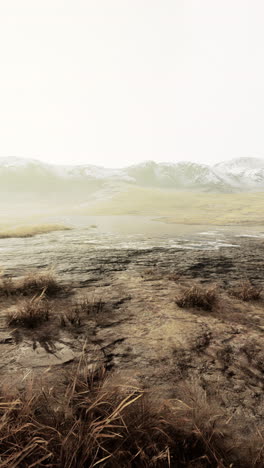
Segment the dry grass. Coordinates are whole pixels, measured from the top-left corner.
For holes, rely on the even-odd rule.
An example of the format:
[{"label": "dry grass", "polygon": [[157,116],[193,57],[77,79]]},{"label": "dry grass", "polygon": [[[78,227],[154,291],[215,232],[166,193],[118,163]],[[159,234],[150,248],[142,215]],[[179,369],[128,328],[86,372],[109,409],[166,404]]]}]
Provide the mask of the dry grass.
[{"label": "dry grass", "polygon": [[139,215],[148,215],[165,222],[178,224],[199,225],[254,225],[263,225],[264,216],[263,207],[263,193],[201,193],[184,191],[184,197],[181,191],[127,185],[124,189],[115,194],[110,199],[99,199],[91,206],[86,206],[79,209],[78,213],[93,215],[128,215],[132,213]]},{"label": "dry grass", "polygon": [[4,276],[0,277],[0,296],[8,296],[6,297],[13,295],[16,288],[15,287],[13,279],[9,277],[2,277]]},{"label": "dry grass", "polygon": [[243,301],[251,301],[258,300],[261,298],[262,288],[255,286],[248,280],[240,281],[240,282],[228,291],[233,296]]},{"label": "dry grass", "polygon": [[179,398],[176,402],[172,401],[171,415],[183,421],[182,429],[188,442],[192,433],[193,438],[193,449],[199,441],[204,448],[204,453],[200,459],[183,466],[192,467],[216,466],[217,468],[238,467],[262,467],[264,462],[264,434],[262,425],[256,426],[253,423],[249,431],[241,414],[237,419],[227,414],[225,409],[220,405],[218,401],[210,399],[202,384],[199,380],[194,379],[187,382],[187,381],[179,385],[177,391]]},{"label": "dry grass", "polygon": [[45,293],[45,295],[50,297],[55,296],[64,289],[58,282],[53,273],[49,271],[45,271],[40,273],[33,272],[28,274],[20,279],[6,278],[2,277],[0,280],[0,295],[9,296],[18,295],[27,296]]},{"label": "dry grass", "polygon": [[40,297],[35,297],[21,301],[21,303],[17,305],[15,310],[9,313],[7,320],[7,325],[11,327],[21,327],[28,328],[32,329],[38,327],[43,323],[46,322],[50,319],[51,307],[50,303],[42,296],[38,296]]},{"label": "dry grass", "polygon": [[105,302],[101,299],[97,300],[93,299],[91,300],[87,297],[83,297],[72,306],[72,309],[80,315],[82,314],[89,315],[94,314],[96,315],[103,311],[103,310],[105,306]]},{"label": "dry grass", "polygon": [[60,326],[63,328],[67,326],[68,324],[72,326],[77,328],[81,326],[82,324],[82,320],[80,315],[78,311],[73,309],[70,310],[61,316],[60,321]]},{"label": "dry grass", "polygon": [[151,278],[157,276],[157,268],[155,267],[149,267],[151,268],[146,268],[142,271],[141,276],[142,278],[146,277]]},{"label": "dry grass", "polygon": [[83,323],[83,319],[86,319],[90,315],[97,315],[102,312],[105,306],[105,302],[100,299],[98,301],[94,300],[90,300],[86,296],[78,301],[70,305],[69,310],[63,314],[60,318],[60,326],[64,328],[68,325],[72,326],[76,328],[80,327]]},{"label": "dry grass", "polygon": [[21,289],[25,295],[32,294],[36,294],[44,291],[45,295],[50,297],[55,296],[58,292],[62,290],[62,287],[58,283],[55,277],[51,272],[47,271],[42,273],[37,274],[30,274],[24,277],[22,281]]},{"label": "dry grass", "polygon": [[190,307],[199,308],[207,311],[211,311],[216,303],[218,298],[217,286],[211,286],[209,287],[197,285],[192,286],[187,288],[183,290],[181,294],[176,297],[176,302],[179,307],[186,308]]},{"label": "dry grass", "polygon": [[176,282],[181,279],[182,275],[182,274],[175,272],[168,275],[168,280],[175,282]]},{"label": "dry grass", "polygon": [[[194,385],[191,395],[186,403],[181,400],[161,404],[134,388],[121,388],[110,386],[103,369],[91,374],[79,365],[63,395],[50,390],[33,391],[33,386],[28,387],[25,392],[10,396],[10,391],[2,389],[0,396],[0,468],[52,467],[63,468],[82,468],[98,466],[113,468],[186,467],[223,468],[229,466],[241,466],[263,467],[263,438],[260,431],[247,435],[247,450],[234,449],[233,428],[220,410],[208,401],[207,396],[201,388]],[[184,389],[185,397],[189,393]],[[253,458],[251,450],[255,453]]]},{"label": "dry grass", "polygon": [[0,239],[13,238],[26,238],[35,236],[41,234],[46,234],[55,231],[69,230],[72,229],[63,225],[55,225],[45,224],[43,225],[36,225],[20,226],[3,230],[2,228],[0,231]]}]

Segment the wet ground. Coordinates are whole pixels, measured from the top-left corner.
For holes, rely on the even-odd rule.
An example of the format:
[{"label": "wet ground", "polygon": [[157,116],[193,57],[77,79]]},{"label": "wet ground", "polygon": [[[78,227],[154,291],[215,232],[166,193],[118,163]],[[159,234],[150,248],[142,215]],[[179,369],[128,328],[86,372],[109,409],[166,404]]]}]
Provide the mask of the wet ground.
[{"label": "wet ground", "polygon": [[[54,315],[50,323],[32,332],[11,329],[6,326],[6,318],[11,310],[17,306],[16,299],[2,297],[0,301],[0,326],[1,376],[22,381],[29,375],[36,372],[57,379],[65,365],[78,362],[79,354],[84,350],[91,365],[103,364],[116,375],[120,381],[131,382],[170,398],[176,397],[176,387],[180,381],[192,386],[193,379],[234,418],[238,420],[238,425],[259,424],[264,415],[263,389],[264,385],[264,306],[264,298],[249,304],[228,295],[228,289],[233,283],[248,278],[255,284],[264,287],[264,236],[263,231],[246,228],[209,228],[201,225],[191,229],[178,226],[178,230],[165,233],[151,231],[148,235],[135,232],[131,233],[94,225],[77,225],[72,231],[58,232],[26,239],[5,239],[0,241],[1,265],[6,275],[20,276],[29,271],[53,267],[60,282],[69,284],[72,289],[72,296],[54,299],[52,307]],[[198,282],[206,288],[208,283],[217,283],[219,290],[219,302],[215,310],[208,312],[193,308],[181,309],[176,305],[175,298],[182,290]],[[93,314],[84,314],[77,325],[61,327],[61,319],[74,302],[85,296],[95,304],[103,303]]]},{"label": "wet ground", "polygon": [[131,217],[83,217],[52,219],[51,221],[72,225],[73,230],[56,232],[30,238],[0,239],[0,265],[5,275],[21,276],[30,270],[53,268],[63,281],[70,282],[84,286],[92,282],[102,281],[107,272],[123,271],[127,269],[144,268],[155,265],[165,271],[175,271],[190,277],[199,277],[205,280],[226,282],[247,277],[262,283],[263,277],[264,229],[251,227],[227,227],[168,225],[143,217]]}]

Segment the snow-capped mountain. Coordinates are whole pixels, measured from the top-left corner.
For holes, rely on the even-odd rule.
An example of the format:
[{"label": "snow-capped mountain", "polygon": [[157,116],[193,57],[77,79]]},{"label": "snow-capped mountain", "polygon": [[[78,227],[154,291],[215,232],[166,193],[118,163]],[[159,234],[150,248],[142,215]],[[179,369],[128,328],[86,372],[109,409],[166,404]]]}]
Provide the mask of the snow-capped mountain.
[{"label": "snow-capped mountain", "polygon": [[65,190],[81,190],[94,191],[110,184],[121,183],[184,190],[190,190],[218,192],[251,191],[264,191],[264,158],[239,158],[219,163],[212,166],[190,162],[166,163],[157,163],[150,161],[120,169],[112,169],[91,165],[63,166],[49,164],[33,159],[10,157],[0,158],[0,191],[26,191],[31,192],[35,190],[40,191],[50,190],[54,191]]},{"label": "snow-capped mountain", "polygon": [[262,190],[264,187],[264,159],[260,158],[255,158],[243,157],[245,158],[232,159],[232,160],[216,164],[214,167],[214,171],[219,174],[220,177],[225,178],[228,184],[236,189],[240,189],[244,190],[249,189]]},{"label": "snow-capped mountain", "polygon": [[220,163],[211,166],[192,162],[164,163],[159,164],[152,161],[147,161],[143,163],[129,167],[123,170],[127,174],[133,179],[135,184],[180,189],[182,189],[223,192],[264,190],[264,158],[238,158],[230,161]]}]

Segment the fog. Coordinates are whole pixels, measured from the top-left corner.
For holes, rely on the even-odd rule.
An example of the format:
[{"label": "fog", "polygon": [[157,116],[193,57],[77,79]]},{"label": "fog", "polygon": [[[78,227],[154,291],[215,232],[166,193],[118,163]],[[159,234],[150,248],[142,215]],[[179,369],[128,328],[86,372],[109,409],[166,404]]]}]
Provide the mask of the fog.
[{"label": "fog", "polygon": [[44,2],[11,0],[3,0],[0,5],[0,130],[0,204],[2,225],[26,222],[72,224],[80,216],[152,216],[160,222],[193,225],[245,223],[258,226],[262,221],[264,181],[264,159],[263,118],[264,100],[263,83],[264,77],[263,54],[264,34],[261,21],[264,11],[263,3],[235,0],[218,2],[185,0],[174,1],[78,0],[74,1],[48,0]]},{"label": "fog", "polygon": [[62,164],[97,164],[109,167],[121,167],[146,160],[171,161],[187,160],[210,163],[233,157],[264,155],[263,125],[264,121],[264,101],[263,82],[264,78],[263,53],[264,32],[262,22],[264,11],[264,2],[244,0],[202,1],[188,0],[136,0],[132,2],[127,0],[47,0],[43,2],[32,0],[2,0],[0,6],[0,102],[1,156],[16,156],[34,158],[47,162]]},{"label": "fog", "polygon": [[264,283],[264,27],[264,1],[253,0],[0,0],[0,415],[0,466],[5,468],[46,466],[60,468],[115,467],[264,467],[263,433]]}]

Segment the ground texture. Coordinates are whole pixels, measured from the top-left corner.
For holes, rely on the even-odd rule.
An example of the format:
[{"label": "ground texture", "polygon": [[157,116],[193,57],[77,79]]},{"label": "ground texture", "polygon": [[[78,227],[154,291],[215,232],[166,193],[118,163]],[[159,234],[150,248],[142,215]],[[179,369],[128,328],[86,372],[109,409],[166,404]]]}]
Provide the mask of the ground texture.
[{"label": "ground texture", "polygon": [[[218,251],[200,251],[169,249],[151,249],[146,251],[118,250],[108,250],[85,260],[86,267],[81,263],[73,268],[73,282],[69,282],[70,270],[60,278],[71,287],[62,291],[53,298],[48,299],[51,312],[48,320],[33,329],[7,325],[8,318],[25,299],[19,295],[2,295],[0,305],[0,344],[1,360],[0,371],[1,381],[22,388],[28,376],[44,379],[63,388],[65,371],[77,362],[81,354],[85,353],[88,364],[93,369],[102,365],[111,373],[115,381],[121,384],[138,386],[164,400],[178,398],[180,388],[199,387],[224,410],[240,434],[246,434],[249,427],[261,427],[264,416],[263,380],[264,370],[264,294],[258,300],[244,301],[231,294],[233,288],[241,281],[248,279],[258,287],[264,286],[264,241],[244,240],[239,249],[225,248]],[[178,297],[187,289],[198,284],[202,289],[215,285],[216,299],[210,311],[197,307],[179,307],[176,302]]]}]

